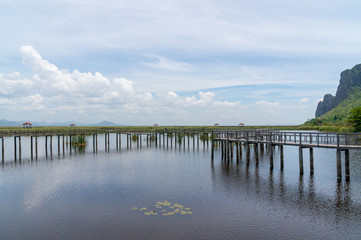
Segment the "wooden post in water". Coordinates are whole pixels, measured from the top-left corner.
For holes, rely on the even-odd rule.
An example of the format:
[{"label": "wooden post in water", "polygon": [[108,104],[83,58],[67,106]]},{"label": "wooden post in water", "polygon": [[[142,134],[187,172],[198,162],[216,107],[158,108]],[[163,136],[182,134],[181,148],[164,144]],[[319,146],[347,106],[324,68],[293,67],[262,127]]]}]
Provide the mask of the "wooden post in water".
[{"label": "wooden post in water", "polygon": [[199,149],[199,133],[197,133],[197,149]]},{"label": "wooden post in water", "polygon": [[259,160],[259,155],[258,151],[259,153],[258,148],[258,143],[255,143],[254,146],[255,155],[256,159],[256,164],[258,164]]},{"label": "wooden post in water", "polygon": [[193,145],[193,149],[195,149],[195,134],[193,131],[192,141]]},{"label": "wooden post in water", "polygon": [[300,145],[299,150],[299,169],[300,175],[303,175],[304,170],[303,167],[303,149]]},{"label": "wooden post in water", "polygon": [[2,163],[6,162],[4,160],[4,154],[5,156],[4,151],[4,136],[1,137],[2,141]]},{"label": "wooden post in water", "polygon": [[270,171],[273,171],[274,165],[274,161],[273,163],[274,157],[274,148],[271,142],[270,144],[268,144],[270,155]]},{"label": "wooden post in water", "polygon": [[211,159],[213,162],[214,158],[214,146],[215,148],[214,144],[214,140],[212,138],[212,144],[211,155]]},{"label": "wooden post in water", "polygon": [[171,142],[171,149],[173,145],[173,135],[175,134],[171,133],[171,138],[170,136]]},{"label": "wooden post in water", "polygon": [[33,160],[33,137],[31,134],[30,139],[30,144],[31,156],[31,160]]},{"label": "wooden post in water", "polygon": [[158,144],[158,135],[156,131],[155,133],[155,145],[157,148]]},{"label": "wooden post in water", "polygon": [[69,153],[72,154],[72,143],[71,145],[72,141],[72,136],[70,133],[69,138]]},{"label": "wooden post in water", "polygon": [[58,139],[58,155],[60,155],[60,135],[57,135]]},{"label": "wooden post in water", "polygon": [[337,160],[337,180],[339,183],[342,179],[342,173],[341,158],[341,150],[339,149],[337,149],[337,154],[336,152],[337,158],[336,156]]},{"label": "wooden post in water", "polygon": [[280,145],[280,168],[282,172],[284,168],[284,156],[283,145]]},{"label": "wooden post in water", "polygon": [[52,156],[52,135],[50,135],[50,156]]},{"label": "wooden post in water", "polygon": [[48,136],[46,134],[45,137],[45,153],[47,158],[48,152],[48,142],[47,144],[48,140]]},{"label": "wooden post in water", "polygon": [[247,164],[249,164],[250,158],[250,145],[248,141],[246,144],[246,152]]},{"label": "wooden post in water", "polygon": [[[238,163],[239,161],[239,143],[237,140],[236,145],[236,159]],[[212,140],[213,142],[213,139]]]},{"label": "wooden post in water", "polygon": [[350,181],[350,162],[349,151],[347,148],[345,151],[345,181],[348,182]]},{"label": "wooden post in water", "polygon": [[36,159],[38,159],[38,138],[36,133],[35,138],[35,151]]},{"label": "wooden post in water", "polygon": [[21,161],[21,151],[22,153],[21,148],[21,136],[19,133],[19,139],[18,137],[19,141],[19,161]]},{"label": "wooden post in water", "polygon": [[16,140],[16,136],[14,136],[14,158],[15,162],[17,158],[17,147]]},{"label": "wooden post in water", "polygon": [[310,153],[309,151],[310,155],[310,175],[314,175],[314,160],[313,149],[311,146],[309,149]]},{"label": "wooden post in water", "polygon": [[62,145],[63,149],[63,156],[65,153],[65,135],[63,132],[62,139],[62,144],[63,146]]},{"label": "wooden post in water", "polygon": [[169,135],[167,134],[169,134],[167,130],[166,142],[167,148],[168,150],[169,137]]},{"label": "wooden post in water", "polygon": [[118,134],[118,138],[119,152],[121,149],[121,141],[122,143],[121,138],[122,134],[120,133]]}]

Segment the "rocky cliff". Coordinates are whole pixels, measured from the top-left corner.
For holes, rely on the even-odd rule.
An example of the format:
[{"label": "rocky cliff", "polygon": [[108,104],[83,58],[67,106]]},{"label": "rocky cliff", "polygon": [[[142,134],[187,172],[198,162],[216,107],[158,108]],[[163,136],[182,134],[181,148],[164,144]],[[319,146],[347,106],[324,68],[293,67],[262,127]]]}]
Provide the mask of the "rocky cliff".
[{"label": "rocky cliff", "polygon": [[334,108],[340,103],[344,100],[349,97],[350,93],[351,94],[355,87],[361,87],[361,64],[359,64],[350,69],[346,70],[341,73],[341,76],[339,85],[335,96],[333,96],[330,94],[326,94],[323,99],[323,100],[319,102],[316,111],[315,116],[318,117],[328,112]]}]

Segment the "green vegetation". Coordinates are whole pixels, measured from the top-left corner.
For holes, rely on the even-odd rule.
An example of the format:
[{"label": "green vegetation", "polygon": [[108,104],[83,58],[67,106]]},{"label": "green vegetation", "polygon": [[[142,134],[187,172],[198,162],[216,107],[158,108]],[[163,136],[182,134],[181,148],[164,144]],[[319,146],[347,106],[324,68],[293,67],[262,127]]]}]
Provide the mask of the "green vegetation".
[{"label": "green vegetation", "polygon": [[309,130],[316,130],[334,132],[346,132],[361,131],[361,124],[359,128],[355,123],[356,119],[355,113],[352,115],[353,110],[361,107],[361,87],[355,87],[349,97],[344,100],[340,103],[334,108],[320,117],[309,120],[302,125],[301,128]]},{"label": "green vegetation", "polygon": [[349,116],[349,120],[353,125],[356,131],[361,131],[361,106],[359,107],[357,107],[352,110]]},{"label": "green vegetation", "polygon": [[139,140],[138,139],[138,135],[137,134],[133,134],[132,136],[132,140],[135,141]]},{"label": "green vegetation", "polygon": [[76,137],[72,138],[71,143],[73,145],[81,146],[85,146],[86,144],[86,140],[84,135],[77,135],[79,136],[74,136]]}]

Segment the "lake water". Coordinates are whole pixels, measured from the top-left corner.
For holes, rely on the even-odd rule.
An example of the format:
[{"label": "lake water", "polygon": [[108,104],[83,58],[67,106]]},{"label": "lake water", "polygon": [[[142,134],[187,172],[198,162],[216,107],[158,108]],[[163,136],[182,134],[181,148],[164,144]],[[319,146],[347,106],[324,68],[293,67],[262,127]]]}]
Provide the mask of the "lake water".
[{"label": "lake water", "polygon": [[249,163],[244,153],[240,161],[227,162],[222,160],[218,148],[212,163],[210,145],[201,143],[194,148],[191,139],[189,149],[187,144],[169,147],[146,146],[145,139],[141,148],[134,144],[130,150],[125,146],[126,140],[122,140],[123,147],[117,152],[114,142],[115,135],[111,135],[110,152],[104,150],[104,137],[99,136],[98,153],[93,153],[91,138],[88,138],[88,146],[82,151],[73,149],[71,156],[68,147],[58,156],[56,138],[54,139],[52,155],[45,155],[44,138],[39,138],[39,159],[30,160],[29,138],[22,138],[22,160],[13,161],[13,138],[5,139],[6,151],[5,163],[1,166],[0,183],[0,239],[361,239],[361,152],[351,151],[350,167],[351,181],[338,183],[336,168],[336,151],[328,149],[314,149],[315,172],[314,176],[309,175],[308,158],[308,150],[304,150],[304,176],[300,177],[298,167],[298,147],[284,147],[284,170],[280,172],[279,157],[279,149],[274,150],[274,169],[270,172],[270,158],[267,150],[261,155],[257,166],[252,150]]}]

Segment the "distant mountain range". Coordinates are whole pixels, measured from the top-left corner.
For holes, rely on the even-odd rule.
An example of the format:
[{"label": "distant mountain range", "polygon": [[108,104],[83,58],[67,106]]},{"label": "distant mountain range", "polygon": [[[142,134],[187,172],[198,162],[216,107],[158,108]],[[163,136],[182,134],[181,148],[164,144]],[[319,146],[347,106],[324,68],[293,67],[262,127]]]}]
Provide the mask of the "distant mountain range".
[{"label": "distant mountain range", "polygon": [[113,126],[122,126],[119,124],[107,121],[102,121],[98,123],[93,124],[89,124],[76,122],[57,122],[53,123],[41,122],[33,122],[28,120],[20,121],[9,121],[5,119],[1,119],[0,122],[0,126],[23,126],[21,125],[25,122],[30,122],[34,125],[32,126],[68,126],[72,123],[76,124],[76,126],[108,126],[106,127]]}]

